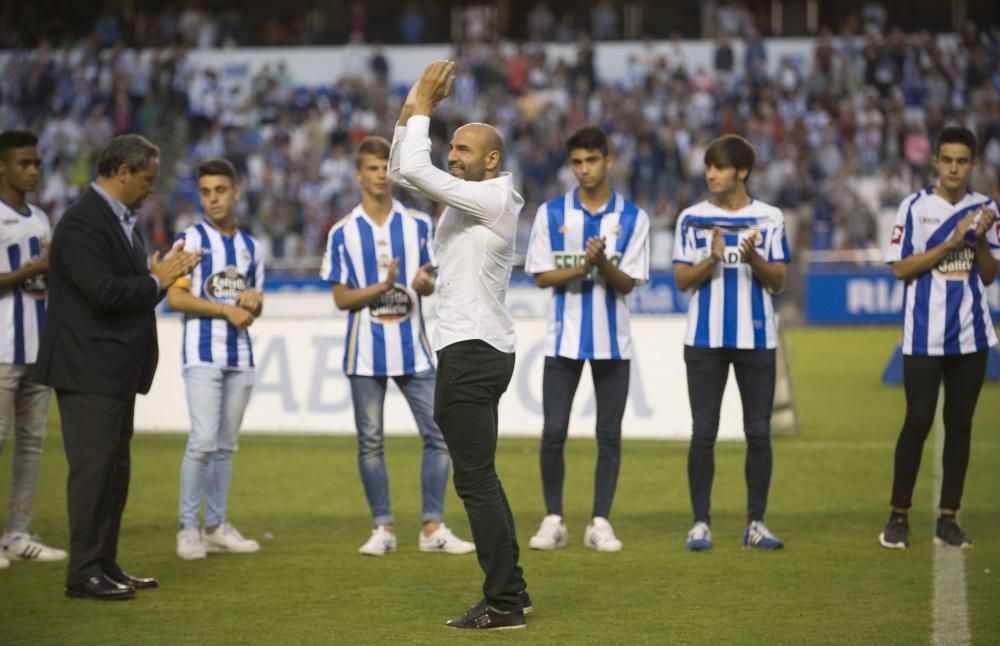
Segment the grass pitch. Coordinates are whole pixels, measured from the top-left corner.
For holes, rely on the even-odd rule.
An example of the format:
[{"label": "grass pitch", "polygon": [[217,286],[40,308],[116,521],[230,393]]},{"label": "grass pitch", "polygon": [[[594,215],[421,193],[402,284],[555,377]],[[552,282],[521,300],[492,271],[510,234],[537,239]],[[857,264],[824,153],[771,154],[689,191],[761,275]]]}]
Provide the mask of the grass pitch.
[{"label": "grass pitch", "polygon": [[[788,332],[801,434],[774,438],[775,465],[767,522],[788,544],[782,552],[762,553],[740,548],[745,502],[742,443],[719,444],[713,504],[715,548],[704,554],[682,550],[690,518],[683,442],[626,441],[613,521],[626,549],[619,554],[598,554],[581,546],[591,503],[595,441],[571,440],[567,446],[566,509],[572,544],[556,553],[521,552],[535,608],[527,630],[487,635],[450,631],[441,624],[479,599],[481,575],[474,557],[419,554],[419,444],[414,438],[388,438],[387,450],[400,550],[381,559],[356,554],[370,529],[351,437],[244,436],[236,461],[229,516],[244,533],[263,542],[257,555],[212,555],[205,561],[185,562],[174,556],[178,476],[185,440],[181,435],[141,435],[134,438],[131,495],[123,524],[120,561],[134,575],[159,577],[162,587],[130,602],[102,604],[63,597],[64,564],[15,563],[0,572],[0,644],[17,644],[460,644],[491,640],[537,644],[925,644],[932,633],[933,440],[928,442],[911,518],[912,548],[905,552],[882,550],[875,540],[887,516],[893,446],[903,417],[903,390],[880,385],[880,373],[899,334],[897,329],[803,329]],[[984,388],[975,419],[973,450],[961,520],[977,545],[965,554],[967,597],[974,644],[1000,644],[1000,384]],[[502,439],[498,463],[514,511],[523,548],[543,515],[536,439]],[[50,545],[67,546],[65,499],[66,466],[55,418],[44,455],[33,527]],[[470,536],[460,502],[450,490],[446,520],[461,537]],[[9,499],[9,442],[0,471],[0,501]]]}]

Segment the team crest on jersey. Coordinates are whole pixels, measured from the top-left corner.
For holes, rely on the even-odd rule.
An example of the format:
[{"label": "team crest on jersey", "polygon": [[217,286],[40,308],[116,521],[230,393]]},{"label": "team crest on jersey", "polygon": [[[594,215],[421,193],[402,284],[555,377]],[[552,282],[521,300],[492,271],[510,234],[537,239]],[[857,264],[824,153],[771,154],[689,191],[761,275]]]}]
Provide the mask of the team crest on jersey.
[{"label": "team crest on jersey", "polygon": [[240,258],[246,263],[250,263],[252,259],[250,252],[245,248],[240,250]]},{"label": "team crest on jersey", "polygon": [[569,225],[564,223],[558,229],[559,233],[563,234],[567,233],[570,229]]},{"label": "team crest on jersey", "polygon": [[228,265],[225,269],[210,276],[205,280],[204,287],[204,294],[211,298],[220,300],[231,299],[236,300],[247,289],[247,281],[246,277],[240,274],[236,268]]},{"label": "team crest on jersey", "polygon": [[901,225],[895,225],[892,232],[891,241],[892,244],[899,244],[902,240],[904,232],[904,227]]},{"label": "team crest on jersey", "polygon": [[47,281],[46,274],[42,273],[27,279],[21,284],[21,290],[24,295],[37,300],[41,300],[45,298],[47,294]]},{"label": "team crest on jersey", "polygon": [[382,324],[391,323],[399,323],[410,318],[414,310],[414,305],[416,301],[415,295],[409,290],[401,285],[397,284],[374,300],[369,306],[370,315],[374,321]]}]

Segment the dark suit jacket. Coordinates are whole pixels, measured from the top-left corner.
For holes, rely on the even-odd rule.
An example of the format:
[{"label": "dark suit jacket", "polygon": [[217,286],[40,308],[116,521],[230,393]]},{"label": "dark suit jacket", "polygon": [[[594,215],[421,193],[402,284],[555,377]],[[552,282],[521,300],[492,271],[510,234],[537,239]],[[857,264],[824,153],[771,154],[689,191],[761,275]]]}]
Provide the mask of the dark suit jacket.
[{"label": "dark suit jacket", "polygon": [[136,230],[130,245],[117,218],[106,201],[92,188],[67,209],[55,229],[50,250],[48,313],[37,358],[35,379],[56,389],[124,399],[149,390],[158,360],[158,351],[154,308],[164,294],[150,277],[142,239]]}]

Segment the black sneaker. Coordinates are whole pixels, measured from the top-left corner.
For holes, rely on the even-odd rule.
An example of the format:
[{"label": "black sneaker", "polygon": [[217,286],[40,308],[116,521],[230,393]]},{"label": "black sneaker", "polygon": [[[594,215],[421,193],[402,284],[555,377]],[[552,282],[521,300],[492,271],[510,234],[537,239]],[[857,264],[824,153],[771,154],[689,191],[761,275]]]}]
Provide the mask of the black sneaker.
[{"label": "black sneaker", "polygon": [[[532,602],[526,588],[517,594],[518,595],[522,605],[522,612],[526,615],[531,614],[533,610]],[[486,604],[485,599],[481,599],[477,605]]]},{"label": "black sneaker", "polygon": [[449,627],[463,629],[481,629],[488,630],[521,629],[527,626],[523,610],[519,609],[507,612],[500,611],[492,608],[483,600],[471,608],[461,617],[450,620],[445,624]]},{"label": "black sneaker", "polygon": [[902,519],[890,518],[884,530],[879,536],[879,542],[884,548],[906,550],[909,545],[909,536],[910,532],[908,522],[905,518]]},{"label": "black sneaker", "polygon": [[529,595],[526,590],[522,590],[519,594],[522,604],[522,611],[525,616],[533,612],[533,608],[531,600]]},{"label": "black sneaker", "polygon": [[961,529],[959,525],[953,520],[949,521],[942,518],[937,519],[934,543],[938,545],[948,545],[963,548],[969,548],[973,547],[973,542]]}]

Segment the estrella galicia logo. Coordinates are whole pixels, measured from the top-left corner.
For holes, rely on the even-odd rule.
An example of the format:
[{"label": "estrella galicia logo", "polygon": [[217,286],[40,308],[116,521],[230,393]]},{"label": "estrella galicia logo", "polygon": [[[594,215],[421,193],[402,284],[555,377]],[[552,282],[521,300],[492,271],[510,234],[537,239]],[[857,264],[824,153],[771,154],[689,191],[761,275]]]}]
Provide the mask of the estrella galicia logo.
[{"label": "estrella galicia logo", "polygon": [[238,273],[237,269],[232,266],[228,266],[221,271],[211,275],[205,280],[203,291],[206,296],[217,300],[236,299],[247,289],[247,281],[246,277]]},{"label": "estrella galicia logo", "polygon": [[975,259],[975,252],[970,247],[964,246],[960,248],[950,251],[939,263],[935,268],[945,278],[949,280],[966,280],[972,270]]},{"label": "estrella galicia logo", "polygon": [[[574,268],[585,263],[587,255],[583,252],[563,251],[553,253],[555,268],[560,269]],[[619,266],[622,258],[622,254],[617,252],[606,252],[607,257],[615,266]],[[596,281],[599,277],[599,272],[596,267],[592,267],[588,279]]]},{"label": "estrella galicia logo", "polygon": [[393,288],[376,298],[369,306],[370,314],[373,320],[379,323],[398,323],[410,318],[414,311],[415,298],[410,291],[397,283]]},{"label": "estrella galicia logo", "polygon": [[25,280],[21,285],[21,290],[23,294],[31,298],[38,300],[44,299],[47,294],[47,279],[45,273],[41,273]]}]

